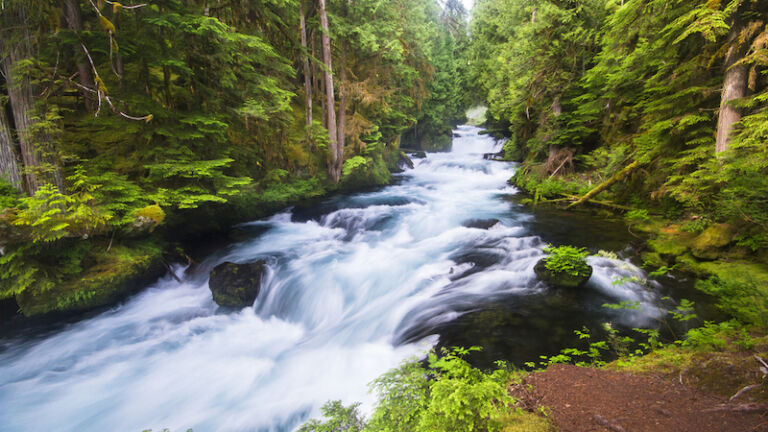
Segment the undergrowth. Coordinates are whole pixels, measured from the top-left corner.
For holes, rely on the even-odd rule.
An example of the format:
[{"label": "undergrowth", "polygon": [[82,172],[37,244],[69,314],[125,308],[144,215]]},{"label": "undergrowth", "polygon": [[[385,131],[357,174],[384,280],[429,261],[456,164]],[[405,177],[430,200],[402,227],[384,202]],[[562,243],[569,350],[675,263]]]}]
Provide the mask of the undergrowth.
[{"label": "undergrowth", "polygon": [[464,358],[468,353],[480,349],[474,347],[469,349],[455,348],[451,351],[431,352],[424,363],[414,359],[407,361],[375,380],[370,387],[378,394],[378,402],[369,420],[363,419],[356,404],[345,407],[338,401],[328,402],[321,410],[326,420],[310,420],[300,428],[299,432],[344,432],[447,431],[465,432],[478,431],[488,431],[513,432],[517,431],[546,432],[552,430],[549,420],[536,414],[527,412],[514,406],[517,401],[506,391],[509,381],[521,379],[519,373],[514,372],[502,362],[497,363],[497,369],[485,372],[471,366]]}]

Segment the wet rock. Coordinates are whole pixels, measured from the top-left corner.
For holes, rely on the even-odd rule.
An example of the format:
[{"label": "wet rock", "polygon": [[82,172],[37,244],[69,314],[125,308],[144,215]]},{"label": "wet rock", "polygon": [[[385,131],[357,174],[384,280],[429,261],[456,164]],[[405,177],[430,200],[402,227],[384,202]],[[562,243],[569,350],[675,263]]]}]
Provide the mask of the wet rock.
[{"label": "wet rock", "polygon": [[410,156],[414,159],[422,159],[427,157],[426,153],[423,151],[415,151],[417,152],[413,152]]},{"label": "wet rock", "polygon": [[555,272],[546,268],[546,257],[537,262],[533,270],[540,279],[556,287],[572,289],[573,288],[581,288],[587,283],[591,276],[593,271],[593,267],[587,266],[589,271],[580,273],[576,275],[564,272]]},{"label": "wet rock", "polygon": [[483,158],[486,160],[501,161],[503,161],[504,155],[504,151],[500,151],[502,152],[492,153],[487,153],[483,154]]},{"label": "wet rock", "polygon": [[229,262],[222,263],[215,267],[210,274],[209,287],[213,295],[213,299],[218,305],[233,308],[242,308],[252,305],[256,298],[260,290],[262,279],[266,271],[266,263],[263,259],[253,263],[237,264]]},{"label": "wet rock", "polygon": [[469,228],[488,229],[501,222],[497,219],[492,218],[490,219],[471,219],[466,221],[462,223],[462,226]]},{"label": "wet rock", "polygon": [[732,240],[735,234],[735,228],[728,224],[716,224],[709,227],[693,240],[691,250],[693,255],[698,258],[708,260],[714,260],[718,258],[720,254],[720,248],[728,245]]},{"label": "wet rock", "polygon": [[403,152],[400,153],[396,166],[397,169],[396,172],[401,173],[408,169],[413,169],[414,165],[413,161]]}]

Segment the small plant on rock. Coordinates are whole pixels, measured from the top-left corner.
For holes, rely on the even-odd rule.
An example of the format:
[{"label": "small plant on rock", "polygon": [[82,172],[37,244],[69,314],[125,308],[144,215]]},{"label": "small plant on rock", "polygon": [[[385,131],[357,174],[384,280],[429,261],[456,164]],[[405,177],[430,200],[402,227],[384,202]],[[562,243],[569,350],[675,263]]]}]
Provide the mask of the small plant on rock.
[{"label": "small plant on rock", "polygon": [[592,271],[586,260],[588,253],[584,248],[579,248],[571,246],[563,246],[555,247],[550,245],[543,250],[549,255],[545,260],[545,267],[554,273],[563,273],[574,276],[582,277],[591,275]]}]

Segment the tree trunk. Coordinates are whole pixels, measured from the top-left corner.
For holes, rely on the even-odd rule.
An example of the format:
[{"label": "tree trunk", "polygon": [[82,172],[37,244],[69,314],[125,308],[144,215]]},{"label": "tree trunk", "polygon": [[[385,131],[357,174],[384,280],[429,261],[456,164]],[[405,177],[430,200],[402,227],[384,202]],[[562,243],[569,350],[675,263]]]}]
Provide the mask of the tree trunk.
[{"label": "tree trunk", "polygon": [[304,81],[305,99],[305,108],[306,130],[307,142],[311,143],[312,108],[312,89],[310,65],[309,57],[308,53],[307,36],[305,17],[303,7],[303,1],[299,1],[301,44],[304,51],[303,56]]},{"label": "tree trunk", "polygon": [[731,101],[744,97],[746,93],[748,73],[746,65],[735,65],[744,54],[743,46],[749,45],[739,40],[739,34],[743,28],[735,22],[731,27],[729,42],[730,46],[725,59],[725,71],[718,122],[715,153],[720,153],[728,149],[731,135],[735,124],[741,120],[741,111],[731,105]]},{"label": "tree trunk", "polygon": [[[63,0],[63,10],[66,23],[69,30],[79,35],[82,29],[82,23],[80,6],[77,0]],[[78,72],[78,80],[81,85],[88,88],[93,88],[95,84],[90,66],[78,46],[75,46],[73,55],[76,60],[76,65]],[[94,111],[97,105],[96,101],[92,93],[82,88],[79,90],[84,100],[87,111]]]},{"label": "tree trunk", "polygon": [[341,53],[339,69],[339,91],[340,95],[338,121],[338,129],[337,164],[336,169],[339,176],[340,176],[342,170],[345,141],[346,123],[346,116],[347,96],[345,88],[346,76],[345,64],[346,58],[346,54],[344,50],[344,45],[342,42],[341,47]]},{"label": "tree trunk", "polygon": [[11,128],[6,115],[4,105],[0,103],[0,178],[13,184],[18,190],[23,192],[23,187],[18,165],[15,149],[16,145],[12,137]]},{"label": "tree trunk", "polygon": [[[64,191],[64,184],[50,136],[43,131],[35,131],[36,121],[33,116],[34,112],[33,86],[29,78],[25,76],[17,76],[14,69],[18,62],[31,57],[32,50],[29,31],[24,27],[18,31],[16,40],[0,40],[0,52],[7,53],[2,62],[2,69],[6,79],[6,84],[13,118],[20,147],[21,156],[25,167],[26,187],[28,194],[33,195],[43,184],[50,183]],[[5,19],[15,20],[16,23],[25,23],[25,12],[22,7],[11,8],[7,7],[5,13]],[[15,25],[6,21],[4,24]],[[49,166],[43,167],[43,163]]]},{"label": "tree trunk", "polygon": [[331,162],[329,168],[329,173],[333,182],[338,183],[340,176],[340,170],[337,170],[339,152],[338,150],[337,127],[336,121],[334,88],[332,70],[332,57],[328,21],[325,0],[319,0],[319,11],[322,30],[322,38],[323,58],[326,70],[324,71],[327,112],[327,127],[329,134],[329,144],[331,156]]}]

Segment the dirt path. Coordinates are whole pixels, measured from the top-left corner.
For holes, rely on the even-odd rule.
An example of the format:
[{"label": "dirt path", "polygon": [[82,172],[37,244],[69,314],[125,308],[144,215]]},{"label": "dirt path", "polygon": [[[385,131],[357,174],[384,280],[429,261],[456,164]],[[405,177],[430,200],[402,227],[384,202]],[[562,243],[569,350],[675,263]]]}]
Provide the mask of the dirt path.
[{"label": "dirt path", "polygon": [[578,367],[570,365],[553,365],[545,371],[532,374],[524,379],[522,384],[514,387],[511,392],[529,409],[544,406],[551,408],[554,421],[561,432],[732,432],[768,432],[768,410],[765,406],[741,405],[742,408],[752,407],[752,411],[733,411],[737,403],[725,405],[726,399],[708,394],[696,388],[685,386],[673,378]]}]

